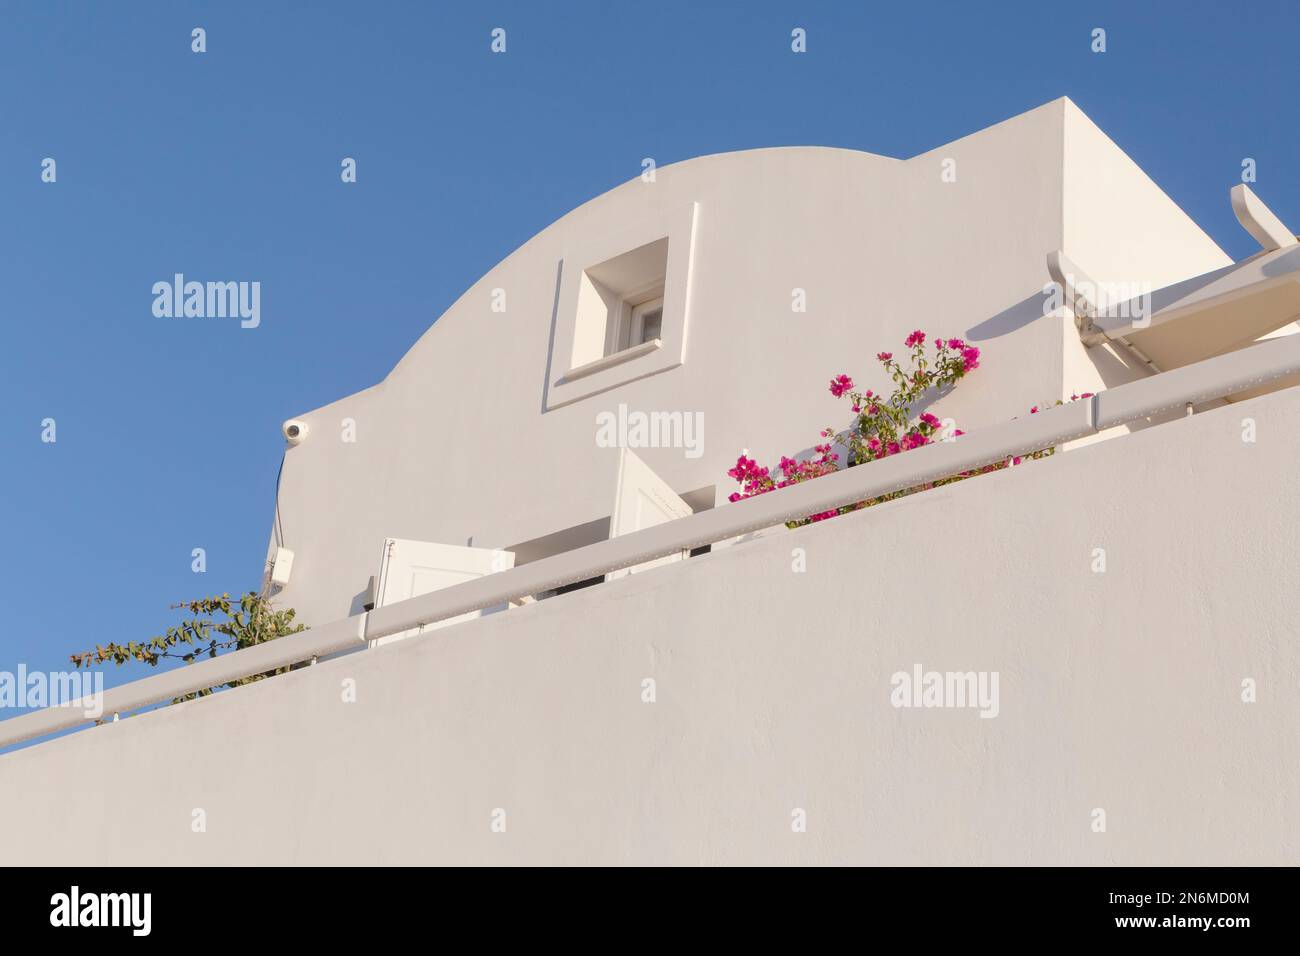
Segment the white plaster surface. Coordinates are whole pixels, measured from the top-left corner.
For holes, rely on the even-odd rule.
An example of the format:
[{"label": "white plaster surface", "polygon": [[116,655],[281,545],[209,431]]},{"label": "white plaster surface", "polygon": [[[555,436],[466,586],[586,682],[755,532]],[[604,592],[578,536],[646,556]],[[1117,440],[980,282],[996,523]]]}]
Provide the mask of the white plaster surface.
[{"label": "white plaster surface", "polygon": [[[228,693],[108,724],[0,757],[0,818],[11,821],[0,852],[6,864],[340,863],[885,864],[1294,864],[1300,857],[1300,693],[1296,528],[1300,526],[1300,389],[1289,389],[786,534],[774,534],[715,553],[333,661]],[[927,670],[998,671],[1000,715],[983,720],[972,710],[904,710],[890,706],[890,675],[920,662]],[[807,811],[807,833],[790,832],[793,809]],[[207,833],[191,832],[192,809],[206,811]],[[1257,682],[1258,702],[1241,702],[1244,678]],[[643,679],[656,680],[657,702],[641,702]],[[357,703],[341,702],[343,680],[356,680]],[[1091,831],[1093,809],[1106,810],[1107,832]],[[1093,573],[1094,548],[1106,549],[1107,572]],[[1254,419],[1257,441],[1242,442],[1242,418]],[[794,547],[804,548],[807,571],[791,571]],[[495,809],[506,810],[506,833],[489,828]]]}]

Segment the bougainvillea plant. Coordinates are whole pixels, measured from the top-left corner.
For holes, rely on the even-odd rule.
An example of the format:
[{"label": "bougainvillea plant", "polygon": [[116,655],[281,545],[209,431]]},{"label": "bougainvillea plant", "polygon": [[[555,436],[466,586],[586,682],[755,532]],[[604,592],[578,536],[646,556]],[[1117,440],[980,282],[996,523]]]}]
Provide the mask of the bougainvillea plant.
[{"label": "bougainvillea plant", "polygon": [[[804,459],[780,458],[777,473],[742,454],[728,473],[742,488],[728,497],[733,502],[836,472],[841,465],[837,447],[846,451],[846,467],[852,467],[928,445],[937,440],[952,440],[964,433],[952,426],[945,432],[944,423],[929,411],[913,416],[916,407],[980,367],[980,350],[958,338],[933,338],[930,351],[926,349],[927,334],[917,329],[903,342],[907,352],[902,362],[889,352],[880,352],[876,357],[895,386],[889,397],[869,389],[858,391],[849,375],[841,374],[831,380],[829,390],[835,398],[848,398],[854,418],[850,426],[841,432],[829,427],[821,432],[822,443],[813,446],[814,457]],[[920,491],[1022,463],[1022,456],[814,515],[787,523],[791,528],[818,521]],[[1027,458],[1042,458],[1055,452],[1053,448],[1032,452]],[[1091,397],[1089,392],[1071,399]]]}]

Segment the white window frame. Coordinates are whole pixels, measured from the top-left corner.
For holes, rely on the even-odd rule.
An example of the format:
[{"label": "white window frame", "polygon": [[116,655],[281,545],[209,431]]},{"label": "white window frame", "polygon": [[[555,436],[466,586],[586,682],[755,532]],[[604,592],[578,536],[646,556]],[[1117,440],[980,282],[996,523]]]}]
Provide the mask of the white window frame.
[{"label": "white window frame", "polygon": [[[645,344],[647,340],[645,336],[644,322],[646,314],[657,310],[661,313],[660,322],[660,333],[662,333],[662,321],[663,297],[661,295],[631,307],[628,322],[629,332],[628,347]],[[651,337],[662,341],[662,334]]]},{"label": "white window frame", "polygon": [[[662,308],[664,283],[656,282],[625,296],[619,305],[618,314],[611,317],[607,331],[604,359],[611,359],[623,352],[647,345],[643,336],[643,325],[644,313],[658,307]],[[662,342],[662,335],[655,337]]]}]

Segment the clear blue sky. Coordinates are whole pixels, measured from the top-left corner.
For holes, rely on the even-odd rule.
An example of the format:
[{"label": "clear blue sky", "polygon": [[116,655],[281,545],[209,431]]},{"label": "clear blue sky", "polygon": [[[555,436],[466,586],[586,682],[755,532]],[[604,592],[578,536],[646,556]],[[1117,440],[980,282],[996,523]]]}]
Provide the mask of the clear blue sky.
[{"label": "clear blue sky", "polygon": [[[662,165],[706,153],[775,145],[824,144],[907,157],[1067,94],[1236,259],[1254,250],[1227,203],[1244,156],[1258,160],[1258,193],[1287,220],[1300,224],[1300,138],[1294,106],[1298,10],[1281,2],[903,4],[827,2],[491,3],[17,3],[0,3],[0,287],[3,291],[2,511],[0,670],[65,668],[68,653],[106,640],[147,639],[176,619],[168,604],[196,595],[257,587],[269,533],[283,419],[376,383],[461,291],[516,247],[574,206],[638,174],[645,155]],[[194,278],[260,280],[262,326],[247,331],[228,321],[154,318],[150,287],[180,271]],[[340,183],[341,157],[358,159],[358,184]],[[489,30],[506,28],[508,53],[489,54]],[[790,53],[790,29],[807,28],[809,53]],[[1090,53],[1090,31],[1107,29],[1108,52]],[[208,52],[190,52],[192,27],[206,28]],[[40,182],[42,158],[56,158],[58,183]],[[57,419],[57,444],[39,441],[43,418]],[[192,548],[207,549],[207,574],[191,573]],[[110,686],[147,668],[108,674]]]}]

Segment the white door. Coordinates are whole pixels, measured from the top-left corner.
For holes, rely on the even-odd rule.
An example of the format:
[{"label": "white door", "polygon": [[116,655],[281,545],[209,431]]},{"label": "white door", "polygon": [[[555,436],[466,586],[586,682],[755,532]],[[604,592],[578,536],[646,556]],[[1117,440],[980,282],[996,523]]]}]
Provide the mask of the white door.
[{"label": "white door", "polygon": [[[381,607],[458,584],[513,567],[515,555],[509,551],[458,546],[412,540],[388,538],[385,543],[380,572],[376,587],[375,607]],[[494,607],[468,613],[371,641],[372,647],[476,617],[505,608],[504,604],[499,608]]]},{"label": "white door", "polygon": [[[694,513],[691,507],[679,496],[633,452],[627,449],[621,449],[614,507],[611,517],[610,532],[611,538],[668,522]],[[686,552],[680,552],[608,574],[608,580],[668,563],[679,561],[686,557]]]}]

